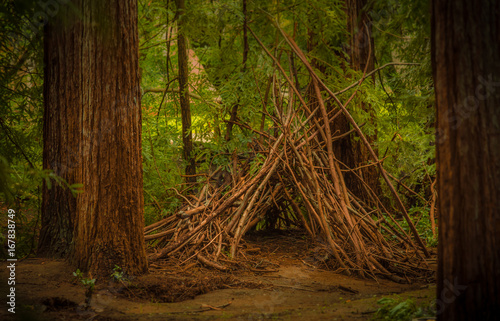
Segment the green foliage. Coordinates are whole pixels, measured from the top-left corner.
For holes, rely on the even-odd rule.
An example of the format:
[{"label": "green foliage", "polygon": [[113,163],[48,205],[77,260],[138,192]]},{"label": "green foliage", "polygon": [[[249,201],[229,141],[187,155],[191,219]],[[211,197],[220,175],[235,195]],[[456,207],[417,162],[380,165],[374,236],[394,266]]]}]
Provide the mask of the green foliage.
[{"label": "green foliage", "polygon": [[[433,124],[434,120],[433,95],[430,60],[430,36],[428,4],[423,1],[414,2],[407,0],[402,3],[391,0],[372,1],[368,14],[372,20],[371,30],[375,41],[376,67],[389,62],[411,62],[419,65],[387,67],[365,80],[361,86],[339,96],[345,102],[356,89],[358,93],[348,107],[357,123],[365,123],[364,133],[377,137],[375,145],[388,171],[427,199],[430,181],[425,178],[435,177]],[[191,99],[192,123],[198,172],[209,173],[211,169],[221,166],[230,170],[230,156],[233,152],[244,153],[249,142],[256,137],[254,133],[234,125],[232,138],[228,143],[224,138],[231,109],[238,104],[238,121],[254,128],[260,128],[262,105],[270,77],[275,77],[275,81],[284,83],[282,76],[275,72],[272,60],[266,56],[250,32],[247,36],[249,47],[248,59],[243,67],[243,27],[244,17],[241,1],[215,1],[193,0],[187,2],[187,9],[182,18],[186,23],[186,35],[190,43],[191,55],[196,55],[200,65],[190,67],[191,92],[199,97]],[[147,224],[176,211],[182,200],[171,188],[183,189],[181,176],[185,165],[182,155],[181,121],[177,90],[176,8],[173,2],[141,0],[140,5],[140,20],[142,88],[169,88],[167,93],[148,93],[143,96],[143,138],[145,209]],[[304,93],[311,79],[300,63],[291,64],[289,46],[279,38],[276,28],[269,22],[268,15],[276,20],[316,64],[316,71],[333,91],[344,88],[363,76],[362,72],[351,70],[345,62],[345,53],[349,43],[344,1],[290,1],[285,4],[260,0],[247,2],[247,15],[249,26],[279,60],[285,70],[296,68],[299,89]],[[416,226],[425,234],[428,229],[425,216]],[[263,160],[258,157],[251,162],[251,171],[255,172]],[[409,207],[426,207],[412,198],[406,198]],[[276,112],[269,98],[265,112],[272,115]],[[270,121],[264,121],[264,131],[271,132]],[[369,104],[372,113],[360,108],[361,103]]]},{"label": "green foliage", "polygon": [[[433,235],[431,227],[431,222],[429,214],[429,208],[425,207],[414,207],[409,210],[410,217],[415,218],[416,222],[415,226],[419,234],[429,247],[436,247],[438,243],[437,235],[437,222],[435,222],[436,230],[436,236]],[[403,228],[409,229],[406,222],[403,224]]]},{"label": "green foliage", "polygon": [[42,93],[43,75],[42,28],[32,27],[42,25],[33,20],[35,12],[39,10],[35,1],[20,0],[0,2],[0,158],[0,203],[16,210],[16,253],[18,257],[23,257],[33,252],[36,247],[36,234],[39,222],[41,182],[49,174],[42,171]]},{"label": "green foliage", "polygon": [[[386,67],[365,80],[360,86],[338,96],[344,102],[357,90],[357,94],[347,107],[367,135],[376,136],[375,146],[386,170],[424,198],[429,199],[429,186],[436,173],[434,162],[434,96],[430,59],[430,22],[428,1],[392,0],[370,0],[371,31],[374,39],[375,67],[394,62],[411,62],[419,65],[397,65]],[[232,138],[226,142],[225,135],[231,110],[238,105],[238,123],[260,130],[262,114],[266,115],[263,130],[274,135],[268,115],[277,117],[272,90],[263,108],[269,80],[285,91],[286,82],[251,34],[247,33],[249,50],[247,60],[243,65],[243,16],[242,1],[224,0],[219,1],[189,0],[184,15],[191,56],[198,59],[199,64],[190,66],[192,128],[198,172],[208,174],[219,166],[229,171],[232,153],[244,154],[257,135],[243,126],[234,125]],[[43,58],[41,30],[33,30],[26,25],[38,8],[35,1],[5,1],[0,4],[0,71],[0,201],[8,201],[23,209],[19,215],[26,223],[26,238],[23,247],[28,254],[33,245],[32,238],[36,234],[41,201],[41,182],[50,187],[56,184],[77,193],[80,186],[69,184],[51,172],[42,170]],[[183,202],[174,188],[182,194],[186,192],[182,178],[185,165],[182,152],[181,115],[178,100],[176,14],[175,2],[163,0],[139,0],[139,39],[142,98],[142,141],[145,212],[145,223],[149,224],[175,212]],[[250,28],[279,61],[305,97],[310,78],[304,67],[298,61],[269,19],[275,19],[306,54],[327,86],[335,91],[346,87],[362,77],[362,72],[352,70],[346,58],[349,41],[344,1],[319,0],[282,2],[256,0],[247,2],[247,18]],[[418,230],[430,245],[437,243],[430,232],[429,209],[419,198],[407,195],[404,199]],[[260,155],[250,161],[250,171],[254,174],[264,160]],[[288,95],[283,95],[283,106],[288,105]],[[371,107],[370,111],[361,108],[362,103]],[[147,89],[167,89],[164,93]],[[296,75],[289,71],[296,68]]]},{"label": "green foliage", "polygon": [[[429,208],[424,206],[425,207],[413,207],[408,210],[408,213],[413,222],[418,233],[422,239],[426,242],[427,246],[431,247],[435,247],[438,243],[437,235],[437,222],[435,222],[436,230],[436,236],[433,235],[431,227],[431,222],[429,212]],[[408,234],[412,233],[409,226],[408,222],[404,219],[400,219],[398,223],[404,231]],[[394,222],[391,221],[389,217],[386,217],[387,221],[391,225],[397,230],[399,230]],[[397,238],[394,234],[392,238]],[[385,225],[387,223],[381,223]]]},{"label": "green foliage", "polygon": [[95,286],[96,279],[85,278],[82,272],[78,269],[74,272],[73,271],[73,276],[78,280],[86,287],[89,292],[92,292]]},{"label": "green foliage", "polygon": [[119,281],[124,280],[124,273],[121,268],[117,265],[115,265],[113,269],[113,273],[111,275],[114,281]]},{"label": "green foliage", "polygon": [[30,164],[32,167],[41,161],[42,96],[43,54],[41,50],[41,30],[35,30],[26,27],[29,19],[37,9],[33,1],[5,1],[0,4],[0,19],[2,23],[0,29],[0,72],[1,76],[0,81],[0,130],[2,134],[0,138],[0,155],[10,164],[21,162]]},{"label": "green foliage", "polygon": [[250,166],[250,172],[252,175],[256,174],[257,170],[261,168],[265,161],[265,157],[263,155],[259,154],[251,161]]},{"label": "green foliage", "polygon": [[412,319],[427,316],[433,316],[432,310],[429,306],[425,307],[417,307],[415,303],[412,299],[408,299],[404,301],[399,298],[395,299],[387,298],[383,298],[376,302],[383,307],[378,309],[372,320],[376,320],[383,321],[381,320],[400,321],[408,321]]},{"label": "green foliage", "polygon": [[434,136],[434,96],[430,55],[430,13],[428,1],[408,1],[379,0],[374,2],[370,15],[373,21],[372,27],[375,44],[376,55],[378,66],[397,61],[419,64],[412,66],[393,66],[383,69],[375,75],[379,94],[372,96],[376,101],[378,96],[377,112],[378,148],[380,157],[389,156],[384,160],[384,165],[387,170],[398,178],[404,178],[404,183],[411,188],[414,188],[425,180],[426,175],[435,176],[435,165],[433,160],[435,155]]}]

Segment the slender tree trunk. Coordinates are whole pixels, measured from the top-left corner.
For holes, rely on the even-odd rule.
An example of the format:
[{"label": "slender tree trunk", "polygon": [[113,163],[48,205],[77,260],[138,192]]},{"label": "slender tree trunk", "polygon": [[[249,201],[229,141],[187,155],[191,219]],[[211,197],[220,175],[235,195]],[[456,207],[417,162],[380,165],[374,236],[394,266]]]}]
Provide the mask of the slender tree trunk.
[{"label": "slender tree trunk", "polygon": [[439,226],[439,249],[437,301],[436,305],[438,320],[498,320],[500,313],[500,109],[500,2],[496,0],[483,0],[472,2],[464,0],[434,0],[432,4],[432,56],[437,108],[437,134],[436,138],[437,154]]},{"label": "slender tree trunk", "polygon": [[75,0],[70,5],[60,6],[58,15],[50,19],[45,29],[44,46],[45,73],[44,88],[44,140],[43,159],[44,169],[50,169],[71,184],[83,183],[82,192],[74,198],[68,189],[61,188],[51,181],[52,189],[45,183],[43,188],[42,221],[39,249],[41,255],[67,257],[80,269],[91,272],[94,276],[109,275],[116,264],[128,273],[137,274],[147,271],[143,231],[143,205],[141,139],[141,123],[138,48],[137,11],[136,1],[128,0],[91,1]]},{"label": "slender tree trunk", "polygon": [[[350,58],[350,65],[352,69],[363,72],[365,69],[367,73],[374,69],[374,42],[371,36],[370,20],[367,14],[367,0],[346,0],[347,18],[347,24],[348,30],[351,35],[348,55]],[[357,174],[361,177],[376,194],[380,194],[380,186],[378,168],[374,165],[357,170]],[[353,162],[354,168],[365,165],[372,161],[369,151],[361,141],[351,141],[354,161]],[[346,186],[358,196],[362,196],[367,201],[370,199],[364,186],[356,178],[346,179]],[[366,112],[371,113],[371,118],[372,126],[376,126],[375,121],[375,116],[370,105],[361,102],[361,108]],[[366,136],[370,143],[375,143],[377,139],[376,128],[375,134]],[[347,122],[347,119],[339,118],[338,122],[341,123]],[[341,128],[346,126],[340,124]]]},{"label": "slender tree trunk", "polygon": [[196,168],[195,159],[193,153],[193,144],[191,126],[191,116],[189,92],[189,70],[188,66],[189,62],[187,48],[187,41],[184,32],[183,14],[185,13],[185,0],[176,0],[178,15],[178,56],[179,78],[179,91],[181,111],[182,124],[183,154],[184,158],[187,163],[185,171],[186,176],[186,182],[195,183],[196,181]]},{"label": "slender tree trunk", "polygon": [[[247,0],[243,0],[242,8],[242,12],[244,17],[243,26],[243,53],[242,68],[242,72],[246,72],[246,63],[248,55],[249,49],[248,39],[247,34]],[[231,140],[232,136],[232,130],[234,126],[234,122],[238,119],[237,115],[238,113],[238,109],[240,105],[239,101],[235,104],[234,104],[231,110],[229,123],[227,123],[225,140],[227,141]]]}]

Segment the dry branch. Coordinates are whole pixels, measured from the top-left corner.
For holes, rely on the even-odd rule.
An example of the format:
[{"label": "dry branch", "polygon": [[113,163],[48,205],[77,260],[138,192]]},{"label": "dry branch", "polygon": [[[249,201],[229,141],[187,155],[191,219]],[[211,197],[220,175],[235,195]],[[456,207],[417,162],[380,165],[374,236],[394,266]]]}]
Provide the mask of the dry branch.
[{"label": "dry branch", "polygon": [[[415,276],[428,271],[426,264],[413,240],[417,240],[424,254],[428,254],[405,209],[374,152],[360,128],[334,93],[330,91],[316,74],[299,48],[280,28],[283,36],[299,59],[309,71],[319,107],[315,108],[310,107],[277,58],[273,56],[249,27],[251,33],[273,61],[285,82],[269,81],[270,90],[274,95],[274,99],[262,99],[263,104],[271,104],[275,111],[273,115],[263,113],[273,121],[274,136],[252,128],[248,123],[240,125],[259,134],[260,139],[256,140],[252,152],[256,160],[264,158],[264,162],[250,165],[248,160],[239,158],[234,153],[231,165],[233,176],[225,183],[231,186],[217,186],[211,176],[199,184],[203,184],[195,203],[187,202],[184,208],[172,216],[145,228],[146,238],[157,250],[148,258],[152,261],[171,256],[179,257],[184,263],[196,257],[204,265],[220,270],[227,270],[229,265],[238,265],[242,236],[261,222],[272,228],[282,228],[293,226],[305,229],[313,240],[320,240],[327,247],[331,265],[348,273],[357,273],[362,276],[384,276],[402,283],[404,273]],[[371,153],[374,163],[361,166],[377,166],[387,182],[413,233],[413,239],[402,229],[398,222],[369,187],[365,186],[375,205],[369,206],[348,190],[344,181],[344,172],[353,170],[339,163],[333,152],[332,142],[352,133],[336,133],[329,125],[339,112],[328,115],[322,94],[327,91],[350,121],[356,134],[361,138]],[[283,85],[290,94],[286,99],[278,94],[283,90]],[[354,175],[365,185],[361,177]]]}]

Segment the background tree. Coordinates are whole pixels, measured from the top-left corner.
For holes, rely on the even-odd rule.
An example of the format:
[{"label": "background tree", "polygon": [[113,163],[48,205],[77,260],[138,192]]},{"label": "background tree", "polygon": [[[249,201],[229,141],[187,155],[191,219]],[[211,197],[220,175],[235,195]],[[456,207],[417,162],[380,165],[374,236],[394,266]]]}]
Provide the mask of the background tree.
[{"label": "background tree", "polygon": [[185,172],[186,176],[186,181],[192,183],[196,182],[196,166],[193,151],[193,143],[191,125],[191,111],[189,93],[189,60],[187,44],[187,38],[185,34],[185,14],[186,8],[184,0],[176,0],[177,9],[178,35],[177,41],[178,45],[179,89],[180,104],[182,119],[182,128],[183,150],[184,160],[187,162]]},{"label": "background tree", "polygon": [[69,6],[61,6],[59,14],[46,25],[44,41],[45,78],[44,91],[44,168],[49,169],[70,183],[82,183],[81,192],[75,197],[66,189],[46,183],[43,189],[42,220],[39,248],[39,254],[51,256],[68,256],[76,266],[95,275],[108,275],[116,264],[132,275],[147,271],[143,231],[142,161],[141,152],[141,119],[138,54],[137,3],[133,0],[123,1],[113,0],[105,2],[94,0],[90,1],[73,1]]},{"label": "background tree", "polygon": [[436,94],[437,120],[437,157],[439,208],[440,218],[438,279],[437,298],[438,320],[497,320],[500,313],[500,240],[498,236],[500,229],[500,108],[500,77],[500,26],[498,20],[500,1],[484,0],[478,2],[437,0],[433,2],[432,29],[432,57]]},{"label": "background tree", "polygon": [[[356,72],[356,78],[373,71],[375,64],[375,43],[371,33],[372,24],[369,14],[372,8],[368,4],[367,0],[346,0],[347,22],[347,30],[350,35],[349,48],[348,46],[347,55],[351,69]],[[366,201],[370,200],[368,188],[378,195],[380,194],[380,189],[379,174],[376,166],[365,166],[372,161],[368,150],[361,141],[357,140],[352,142],[352,151],[343,150],[343,154],[348,153],[352,153],[352,163],[349,163],[351,156],[344,157],[347,163],[351,168],[355,168],[358,175],[363,178],[367,186],[366,188],[359,180],[351,176],[346,181],[347,186],[351,189],[358,195],[363,197]],[[369,115],[366,122],[370,122],[369,130],[367,137],[373,148],[377,140],[376,117],[376,113],[372,108],[370,104],[362,100],[355,102],[358,106],[350,106],[351,109],[359,108]],[[342,117],[338,120],[340,121],[345,117]],[[373,149],[377,152],[378,148]],[[371,81],[375,78],[372,76]]]},{"label": "background tree", "polygon": [[[41,181],[55,176],[48,171],[42,170],[42,125],[43,103],[42,99],[43,85],[43,58],[42,27],[45,20],[40,18],[40,13],[45,14],[33,1],[0,1],[0,160],[0,173],[3,169],[7,177],[0,179],[7,190],[6,194],[0,193],[0,203],[16,209],[18,223],[19,238],[16,242],[17,253],[20,258],[36,252],[36,241],[38,233],[41,197]],[[64,181],[57,181],[64,185]]]},{"label": "background tree", "polygon": [[[247,30],[248,19],[247,6],[247,0],[242,0],[242,7],[243,23],[242,30],[243,36],[242,65],[241,69],[242,75],[246,70],[246,62],[248,57],[249,49]],[[230,118],[227,124],[225,138],[226,142],[230,140],[232,136],[232,129],[235,123],[238,119],[238,110],[240,103],[239,101],[232,106],[230,114]],[[242,95],[241,90],[241,85],[238,89],[238,95]]]},{"label": "background tree", "polygon": [[[369,73],[374,70],[375,53],[375,44],[372,34],[372,22],[369,15],[371,8],[365,0],[348,0],[343,3],[325,3],[322,7],[327,6],[337,19],[345,21],[345,26],[336,26],[337,32],[331,32],[325,40],[325,29],[331,27],[332,22],[325,18],[323,13],[317,11],[318,4],[312,4],[308,15],[310,23],[308,30],[308,51],[316,58],[312,60],[313,65],[320,72],[330,78],[340,78],[336,85],[341,87],[347,83],[362,77],[364,72]],[[380,192],[379,174],[376,166],[365,166],[372,160],[369,151],[360,140],[352,138],[356,135],[344,135],[352,129],[346,116],[342,112],[336,116],[331,125],[333,137],[343,137],[333,141],[333,150],[337,159],[349,169],[354,169],[354,173],[350,171],[345,173],[345,181],[347,187],[366,202],[373,203],[371,193],[367,189],[367,187],[379,196]],[[376,131],[376,112],[360,93],[348,106],[351,113],[362,117],[367,138],[376,151],[377,136]],[[339,111],[331,101],[326,105],[330,113],[335,113]],[[309,100],[313,105],[317,102],[312,92]],[[374,85],[372,76],[367,81],[367,86]],[[320,47],[327,47],[331,53],[326,54]],[[358,89],[361,93],[365,93],[365,86]],[[338,65],[337,71],[332,65]],[[361,177],[367,186],[360,181]],[[309,90],[313,89],[309,85]]]}]

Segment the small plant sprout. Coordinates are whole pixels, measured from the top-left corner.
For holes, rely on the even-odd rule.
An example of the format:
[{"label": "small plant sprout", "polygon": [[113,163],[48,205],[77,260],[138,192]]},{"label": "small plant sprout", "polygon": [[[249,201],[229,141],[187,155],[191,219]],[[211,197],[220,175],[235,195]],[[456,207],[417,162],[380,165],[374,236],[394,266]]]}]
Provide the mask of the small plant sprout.
[{"label": "small plant sprout", "polygon": [[123,275],[124,273],[121,268],[117,265],[115,265],[114,269],[113,267],[113,272],[111,276],[112,276],[113,280],[117,281],[121,281],[123,279]]},{"label": "small plant sprout", "polygon": [[85,297],[86,297],[85,302],[87,306],[91,303],[90,302],[95,285],[96,279],[88,278],[84,277],[82,272],[78,269],[74,272],[73,271],[73,276],[81,282],[86,288]]},{"label": "small plant sprout", "polygon": [[73,276],[76,278],[85,286],[91,291],[94,289],[96,279],[86,278],[84,277],[82,272],[78,269],[74,272],[73,271]]}]

